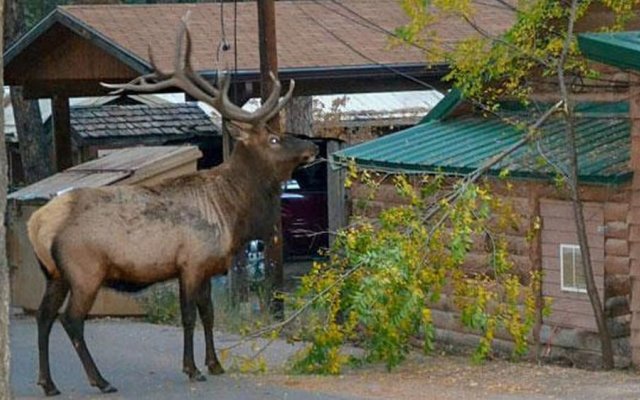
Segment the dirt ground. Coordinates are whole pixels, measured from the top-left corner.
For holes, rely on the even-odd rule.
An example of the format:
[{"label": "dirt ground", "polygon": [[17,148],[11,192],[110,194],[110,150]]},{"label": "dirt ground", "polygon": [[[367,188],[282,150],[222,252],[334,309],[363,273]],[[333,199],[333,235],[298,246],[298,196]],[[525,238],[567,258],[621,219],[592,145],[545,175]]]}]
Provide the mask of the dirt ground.
[{"label": "dirt ground", "polygon": [[414,399],[445,400],[488,399],[582,399],[586,400],[607,399],[640,399],[640,375],[634,371],[591,371],[550,365],[542,366],[526,362],[514,363],[502,360],[494,360],[481,365],[475,365],[465,356],[442,355],[430,356],[413,355],[410,360],[391,372],[379,367],[366,368],[336,377],[302,376],[266,376],[261,378],[272,385],[280,385],[294,389],[367,399]]}]

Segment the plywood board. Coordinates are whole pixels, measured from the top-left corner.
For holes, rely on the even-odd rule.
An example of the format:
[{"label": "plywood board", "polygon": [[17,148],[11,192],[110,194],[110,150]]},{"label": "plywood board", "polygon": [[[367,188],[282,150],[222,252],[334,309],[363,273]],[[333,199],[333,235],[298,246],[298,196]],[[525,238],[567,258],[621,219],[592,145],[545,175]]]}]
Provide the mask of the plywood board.
[{"label": "plywood board", "polygon": [[[541,234],[542,250],[543,280],[542,285],[543,295],[552,298],[551,315],[544,318],[545,322],[551,325],[597,331],[592,308],[586,293],[573,292],[561,289],[560,254],[560,244],[578,244],[572,203],[565,201],[542,199],[541,204],[542,230]],[[584,212],[589,246],[596,284],[601,300],[604,295],[604,269],[605,249],[604,220],[604,205],[599,203],[587,203],[584,207]]]}]

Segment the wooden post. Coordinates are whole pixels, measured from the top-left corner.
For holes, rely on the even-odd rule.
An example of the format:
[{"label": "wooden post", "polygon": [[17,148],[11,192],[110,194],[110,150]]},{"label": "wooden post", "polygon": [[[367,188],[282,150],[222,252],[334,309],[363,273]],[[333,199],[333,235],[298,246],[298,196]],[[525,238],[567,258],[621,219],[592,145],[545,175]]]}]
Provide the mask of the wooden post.
[{"label": "wooden post", "polygon": [[[7,161],[6,144],[4,128],[4,112],[0,117],[0,227],[0,398],[5,399],[11,398],[10,375],[11,371],[10,364],[10,357],[11,353],[9,332],[10,314],[10,281],[9,268],[6,255],[6,228],[5,219],[6,213],[8,180],[7,173]],[[3,64],[0,64],[0,84],[4,84]],[[3,48],[4,44],[0,42],[0,61],[2,61]],[[0,4],[0,16],[4,14],[4,2]],[[0,33],[2,33],[4,27],[2,19],[0,22]]]},{"label": "wooden post", "polygon": [[[335,239],[335,233],[347,224],[346,201],[346,193],[344,185],[345,175],[345,168],[336,169],[332,168],[331,163],[327,162],[327,196],[328,218],[329,244],[331,245]],[[343,147],[343,143],[337,140],[329,140],[327,143],[327,159],[331,160],[331,155]]]},{"label": "wooden post", "polygon": [[223,117],[221,122],[222,134],[222,147],[223,159],[224,161],[228,160],[231,154],[233,147],[233,139],[230,135],[228,126],[229,120]]},{"label": "wooden post", "polygon": [[56,166],[56,170],[59,172],[71,167],[73,164],[71,139],[70,116],[69,98],[56,95],[52,97],[52,112],[54,131],[54,145]]},{"label": "wooden post", "polygon": [[[233,86],[229,93],[229,97],[232,102],[240,107],[248,101],[252,97],[246,86],[238,83],[233,83]],[[229,132],[228,126],[229,120],[225,118],[222,118],[222,134],[223,156],[223,160],[227,161],[233,149],[234,142]]]},{"label": "wooden post", "polygon": [[[272,73],[277,79],[278,68],[275,11],[275,0],[258,0],[257,6],[258,10],[259,40],[261,81],[261,97],[264,102],[273,88],[273,82],[270,76]],[[282,225],[280,217],[274,225],[274,232],[270,243],[266,243],[266,257],[268,261],[272,284],[275,292],[282,291],[284,284],[282,234]],[[284,303],[277,297],[271,301],[271,309],[275,316],[281,319],[284,315]],[[280,122],[278,114],[268,124],[269,128],[277,132],[280,132]],[[281,208],[280,200],[276,204],[278,216]]]},{"label": "wooden post", "polygon": [[[529,249],[529,258],[531,265],[531,269],[539,274],[540,281],[538,290],[535,294],[536,310],[536,317],[532,333],[535,344],[535,360],[540,362],[542,354],[542,347],[540,335],[543,323],[543,313],[544,303],[542,283],[543,272],[542,261],[542,245],[541,236],[542,231],[541,227],[535,233],[535,235],[530,242]],[[539,185],[535,183],[531,185],[528,196],[528,213],[531,219],[531,224],[530,229],[534,229],[533,225],[536,219],[541,217],[541,208],[540,201],[542,190]]]},{"label": "wooden post", "polygon": [[628,235],[629,247],[631,292],[631,332],[630,341],[632,361],[635,366],[640,365],[640,87],[640,76],[634,73],[630,73],[630,90],[629,97],[630,105],[629,109],[631,126],[631,144],[630,165],[633,172],[631,199],[627,221],[629,225]]},{"label": "wooden post", "polygon": [[[246,267],[247,263],[246,250],[244,246],[235,256],[228,276],[230,293],[229,300],[233,306],[237,306],[244,302],[249,301],[249,287]],[[228,161],[234,146],[234,141],[229,132],[229,119],[222,117],[221,125],[222,131],[222,149],[223,161]],[[236,105],[241,106],[251,98],[251,94],[245,85],[241,85],[237,83],[233,83],[233,87],[229,94],[230,100]],[[195,99],[188,99],[192,101]]]}]

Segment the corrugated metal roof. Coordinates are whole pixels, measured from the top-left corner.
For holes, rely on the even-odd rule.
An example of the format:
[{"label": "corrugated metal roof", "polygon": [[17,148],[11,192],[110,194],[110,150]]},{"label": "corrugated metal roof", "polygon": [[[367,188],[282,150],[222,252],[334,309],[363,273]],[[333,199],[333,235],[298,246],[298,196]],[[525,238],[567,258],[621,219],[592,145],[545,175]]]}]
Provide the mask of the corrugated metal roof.
[{"label": "corrugated metal roof", "polygon": [[[416,123],[443,99],[443,95],[435,90],[424,90],[420,91],[404,91],[324,95],[313,96],[314,108],[314,115],[321,123],[324,116],[335,116],[346,125],[370,124],[374,121],[376,125],[384,126],[388,124],[393,125],[403,124],[408,125]],[[252,98],[242,108],[252,112],[260,106],[260,99]]]},{"label": "corrugated metal roof", "polygon": [[116,150],[101,158],[81,164],[51,176],[8,195],[9,200],[28,201],[46,201],[61,193],[75,188],[86,187],[98,187],[120,182],[132,183],[149,176],[162,173],[185,163],[185,160],[195,160],[201,156],[200,150],[193,146],[151,146],[147,147],[135,147]]},{"label": "corrugated metal roof", "polygon": [[[471,172],[482,166],[487,160],[503,151],[522,137],[522,131],[496,118],[471,115],[454,119],[430,121],[390,135],[340,151],[333,155],[334,161],[343,162],[353,158],[360,167],[416,173],[422,173],[440,171],[451,174],[463,174]],[[629,162],[630,125],[627,112],[627,105],[618,103],[614,105],[590,104],[577,108],[577,140],[579,159],[579,179],[585,182],[610,184],[624,182],[632,177]],[[514,177],[549,179],[556,175],[553,167],[545,163],[541,153],[558,165],[565,168],[567,159],[564,120],[553,118],[542,126],[542,136],[538,143],[523,147],[492,169],[490,173],[497,174],[506,167]],[[505,114],[520,120],[525,116],[532,118],[532,112],[512,111]]]},{"label": "corrugated metal roof", "polygon": [[640,70],[640,31],[628,31],[626,32],[586,33],[578,34],[578,42],[580,50],[587,58],[610,65],[625,69],[629,69]]}]

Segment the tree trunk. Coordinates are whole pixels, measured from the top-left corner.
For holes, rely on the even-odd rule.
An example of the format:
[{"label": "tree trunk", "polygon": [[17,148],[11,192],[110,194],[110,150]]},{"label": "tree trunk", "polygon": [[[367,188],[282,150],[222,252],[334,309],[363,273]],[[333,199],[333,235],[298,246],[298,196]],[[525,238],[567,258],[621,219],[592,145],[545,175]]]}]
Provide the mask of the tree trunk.
[{"label": "tree trunk", "polygon": [[293,97],[286,107],[286,121],[285,128],[288,133],[301,134],[311,137],[313,136],[313,101],[311,96],[305,96],[301,97]]},{"label": "tree trunk", "polygon": [[603,369],[611,369],[615,366],[611,338],[601,302],[595,282],[593,271],[583,210],[583,206],[580,196],[578,177],[578,162],[576,145],[575,118],[573,107],[565,81],[564,70],[566,57],[570,45],[570,41],[573,36],[573,28],[576,17],[577,0],[572,0],[566,40],[562,54],[557,66],[559,83],[562,98],[564,102],[565,118],[567,126],[566,135],[569,157],[568,185],[570,190],[577,232],[588,296],[591,303],[598,330],[601,346]]},{"label": "tree trunk", "polygon": [[[0,113],[0,399],[7,399],[11,398],[10,384],[10,358],[9,335],[9,298],[10,290],[8,265],[6,253],[5,216],[7,189],[8,185],[7,176],[7,162],[6,145],[4,131],[4,113]],[[0,87],[3,87],[3,44],[0,42]],[[0,2],[0,34],[3,30],[4,25],[2,16],[4,11],[4,4]]]},{"label": "tree trunk", "polygon": [[52,142],[50,133],[46,132],[43,125],[38,100],[26,100],[23,95],[23,87],[12,86],[10,89],[11,99],[19,144],[20,157],[23,170],[24,181],[23,183],[27,185],[43,179],[53,173],[52,152],[51,154]]},{"label": "tree trunk", "polygon": [[[24,99],[22,88],[18,87],[11,87],[11,97],[17,134],[19,143],[20,157],[24,174],[25,184],[30,184],[51,175],[53,171],[52,155],[50,150],[52,146],[51,137],[45,134],[38,101]],[[4,0],[5,7],[4,22],[5,27],[4,34],[4,39],[6,46],[18,39],[26,30],[23,6],[18,0]]]}]

